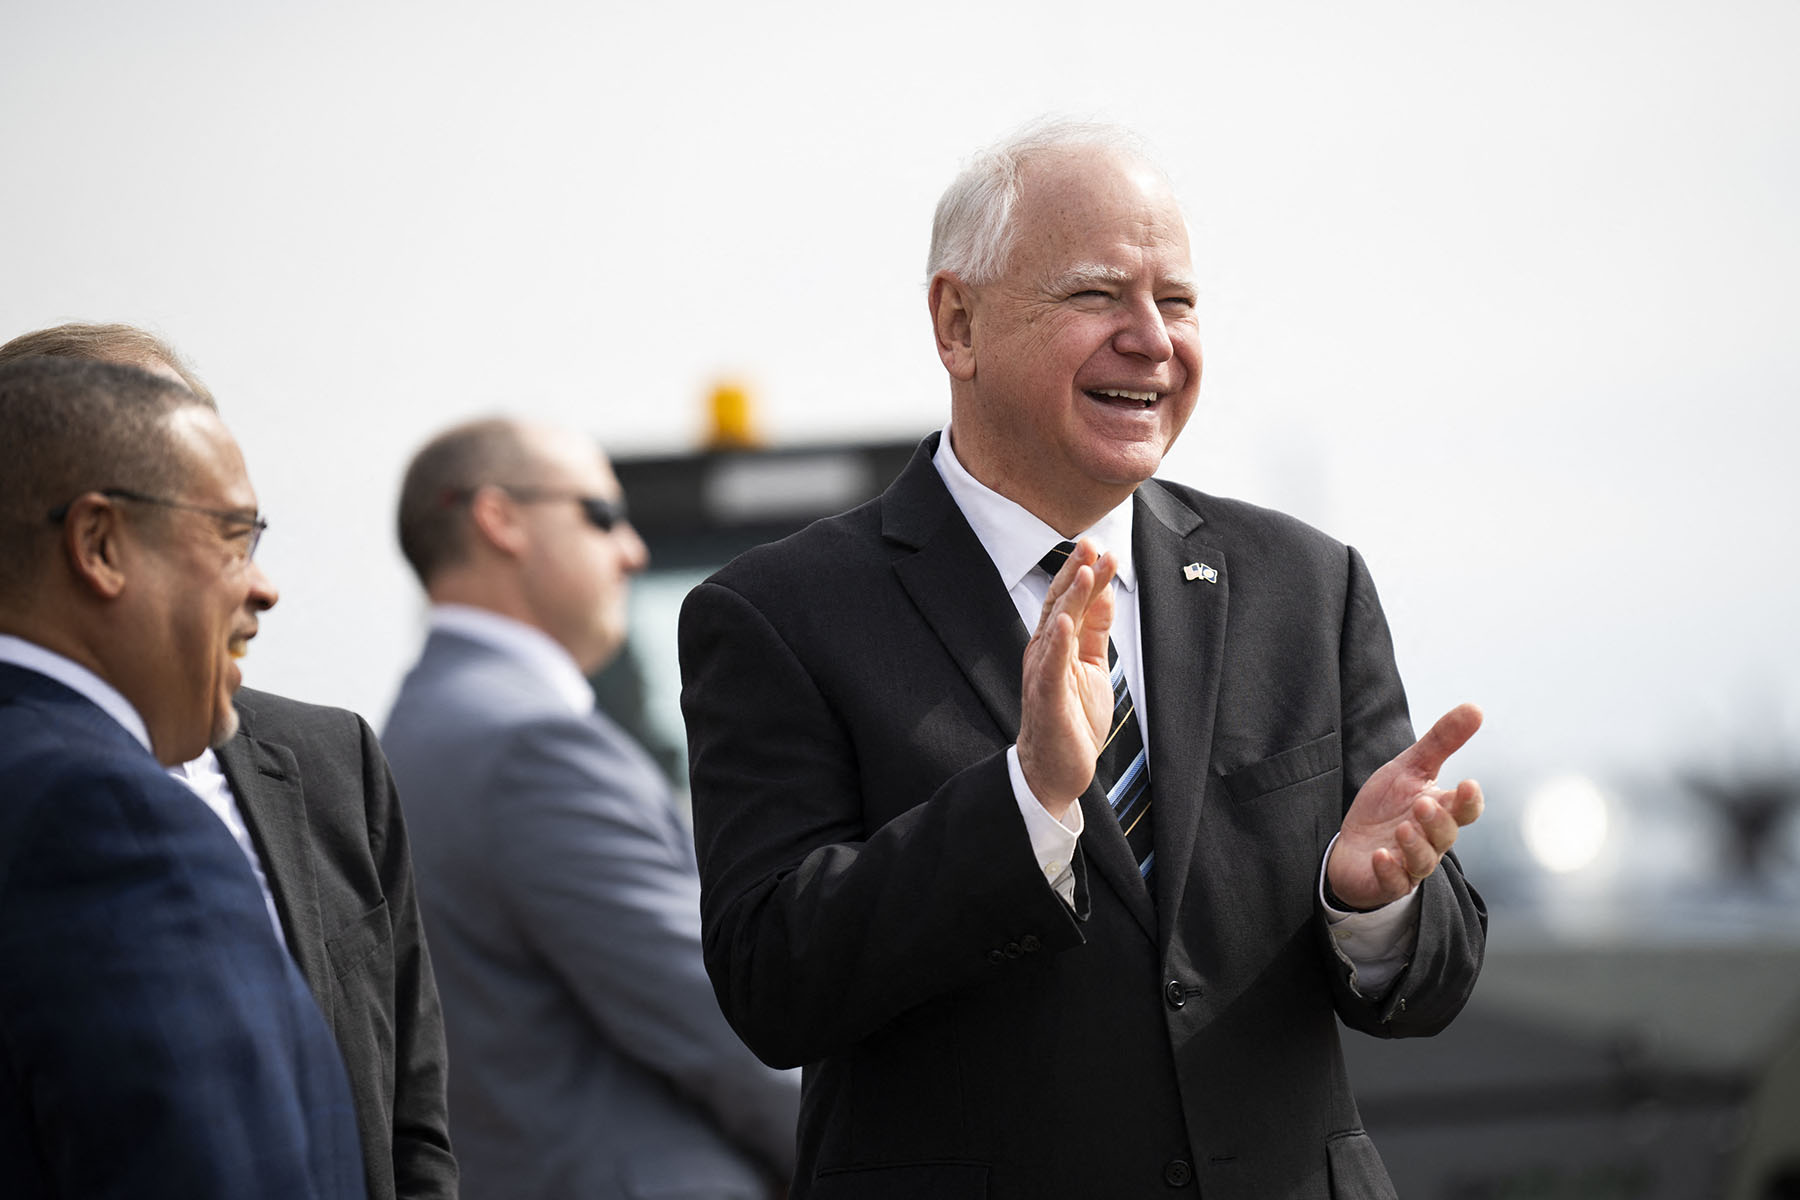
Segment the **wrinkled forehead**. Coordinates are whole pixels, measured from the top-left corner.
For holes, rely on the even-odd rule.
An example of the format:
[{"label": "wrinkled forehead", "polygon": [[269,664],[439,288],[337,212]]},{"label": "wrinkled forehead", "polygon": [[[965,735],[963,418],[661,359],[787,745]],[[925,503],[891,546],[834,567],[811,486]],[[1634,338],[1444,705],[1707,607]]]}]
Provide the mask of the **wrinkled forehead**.
[{"label": "wrinkled forehead", "polygon": [[1111,268],[1099,259],[1085,261],[1091,252],[1109,245],[1155,246],[1169,273],[1183,276],[1182,282],[1190,282],[1188,225],[1171,185],[1159,168],[1137,156],[1107,148],[1083,147],[1043,153],[1023,166],[1014,218],[1013,251],[1040,259],[1058,259],[1062,270],[1089,270],[1103,274]]}]

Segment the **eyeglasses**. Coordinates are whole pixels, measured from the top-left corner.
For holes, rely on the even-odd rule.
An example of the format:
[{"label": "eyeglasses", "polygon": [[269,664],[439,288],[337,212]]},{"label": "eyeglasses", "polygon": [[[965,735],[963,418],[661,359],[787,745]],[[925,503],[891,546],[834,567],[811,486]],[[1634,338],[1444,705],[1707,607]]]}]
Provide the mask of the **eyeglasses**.
[{"label": "eyeglasses", "polygon": [[[94,489],[103,496],[178,510],[197,512],[234,525],[249,526],[245,559],[252,558],[269,523],[258,513],[247,515],[241,510],[221,510],[154,496],[122,488]],[[50,523],[63,523],[74,501],[69,501],[55,507],[47,513]]]},{"label": "eyeglasses", "polygon": [[[540,503],[562,501],[576,501],[580,506],[588,522],[602,532],[609,532],[628,519],[624,500],[582,494],[567,490],[498,484],[493,485],[519,503]],[[478,489],[466,488],[448,490],[443,497],[443,504],[465,503],[471,500]]]}]

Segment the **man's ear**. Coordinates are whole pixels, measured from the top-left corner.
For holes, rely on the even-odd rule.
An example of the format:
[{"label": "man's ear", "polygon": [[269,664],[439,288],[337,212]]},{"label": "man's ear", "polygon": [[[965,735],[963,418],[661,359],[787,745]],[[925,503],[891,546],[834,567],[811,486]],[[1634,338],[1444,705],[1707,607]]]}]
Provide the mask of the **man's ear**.
[{"label": "man's ear", "polygon": [[517,557],[523,553],[527,544],[526,532],[519,518],[519,506],[500,488],[490,484],[476,489],[470,501],[470,512],[476,536],[500,553],[509,557]]},{"label": "man's ear", "polygon": [[100,493],[90,492],[71,502],[64,518],[60,546],[76,579],[100,598],[111,600],[123,593],[126,585],[124,527],[121,508]]},{"label": "man's ear", "polygon": [[974,293],[954,272],[940,271],[929,281],[928,302],[932,315],[936,345],[941,360],[952,378],[965,383],[974,378],[976,367],[972,325]]}]

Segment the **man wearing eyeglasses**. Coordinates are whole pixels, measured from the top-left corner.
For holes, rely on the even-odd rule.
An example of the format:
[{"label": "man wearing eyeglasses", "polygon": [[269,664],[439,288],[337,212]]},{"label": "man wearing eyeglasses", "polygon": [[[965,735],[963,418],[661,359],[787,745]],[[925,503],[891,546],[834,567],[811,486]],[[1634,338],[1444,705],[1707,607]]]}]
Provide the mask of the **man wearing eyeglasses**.
[{"label": "man wearing eyeglasses", "polygon": [[[213,744],[170,769],[230,830],[261,889],[267,920],[298,966],[331,1027],[349,1073],[370,1200],[454,1200],[457,1168],[448,1141],[442,1019],[413,889],[407,834],[390,776],[371,729],[353,713],[241,688],[219,707]],[[0,363],[35,354],[132,366],[177,383],[210,408],[211,393],[168,345],[145,331],[118,324],[68,324],[24,334],[0,347]],[[192,507],[135,490],[111,488],[104,494],[126,505]],[[233,527],[247,554],[254,551],[265,524],[260,519]],[[253,594],[264,609],[276,602],[273,588]]]},{"label": "man wearing eyeglasses", "polygon": [[9,1197],[364,1197],[352,1101],[338,1050],[304,981],[272,932],[252,874],[224,828],[162,770],[233,736],[239,657],[277,593],[251,556],[263,526],[238,448],[214,412],[183,386],[125,366],[32,357],[0,365],[0,964],[0,1178]]},{"label": "man wearing eyeglasses", "polygon": [[442,993],[450,1055],[452,1120],[465,1200],[661,1195],[748,1198],[773,1195],[792,1173],[799,1078],[758,1063],[724,1021],[701,963],[698,878],[690,836],[649,756],[596,708],[586,677],[618,652],[626,636],[628,580],[648,562],[645,547],[625,517],[618,483],[604,455],[588,439],[517,421],[491,418],[446,431],[417,452],[401,486],[400,545],[432,601],[429,635],[418,663],[406,677],[381,738],[406,801],[422,905]]}]

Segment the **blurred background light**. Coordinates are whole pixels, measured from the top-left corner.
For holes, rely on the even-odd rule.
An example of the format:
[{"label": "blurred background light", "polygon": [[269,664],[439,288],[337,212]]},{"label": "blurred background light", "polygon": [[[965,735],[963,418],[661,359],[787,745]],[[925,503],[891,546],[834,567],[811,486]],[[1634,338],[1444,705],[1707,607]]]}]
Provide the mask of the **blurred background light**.
[{"label": "blurred background light", "polygon": [[1608,798],[1594,781],[1580,774],[1565,774],[1550,778],[1534,789],[1526,803],[1522,821],[1522,835],[1533,860],[1545,870],[1557,874],[1569,874],[1590,866],[1598,859],[1606,843],[1610,823]]}]

